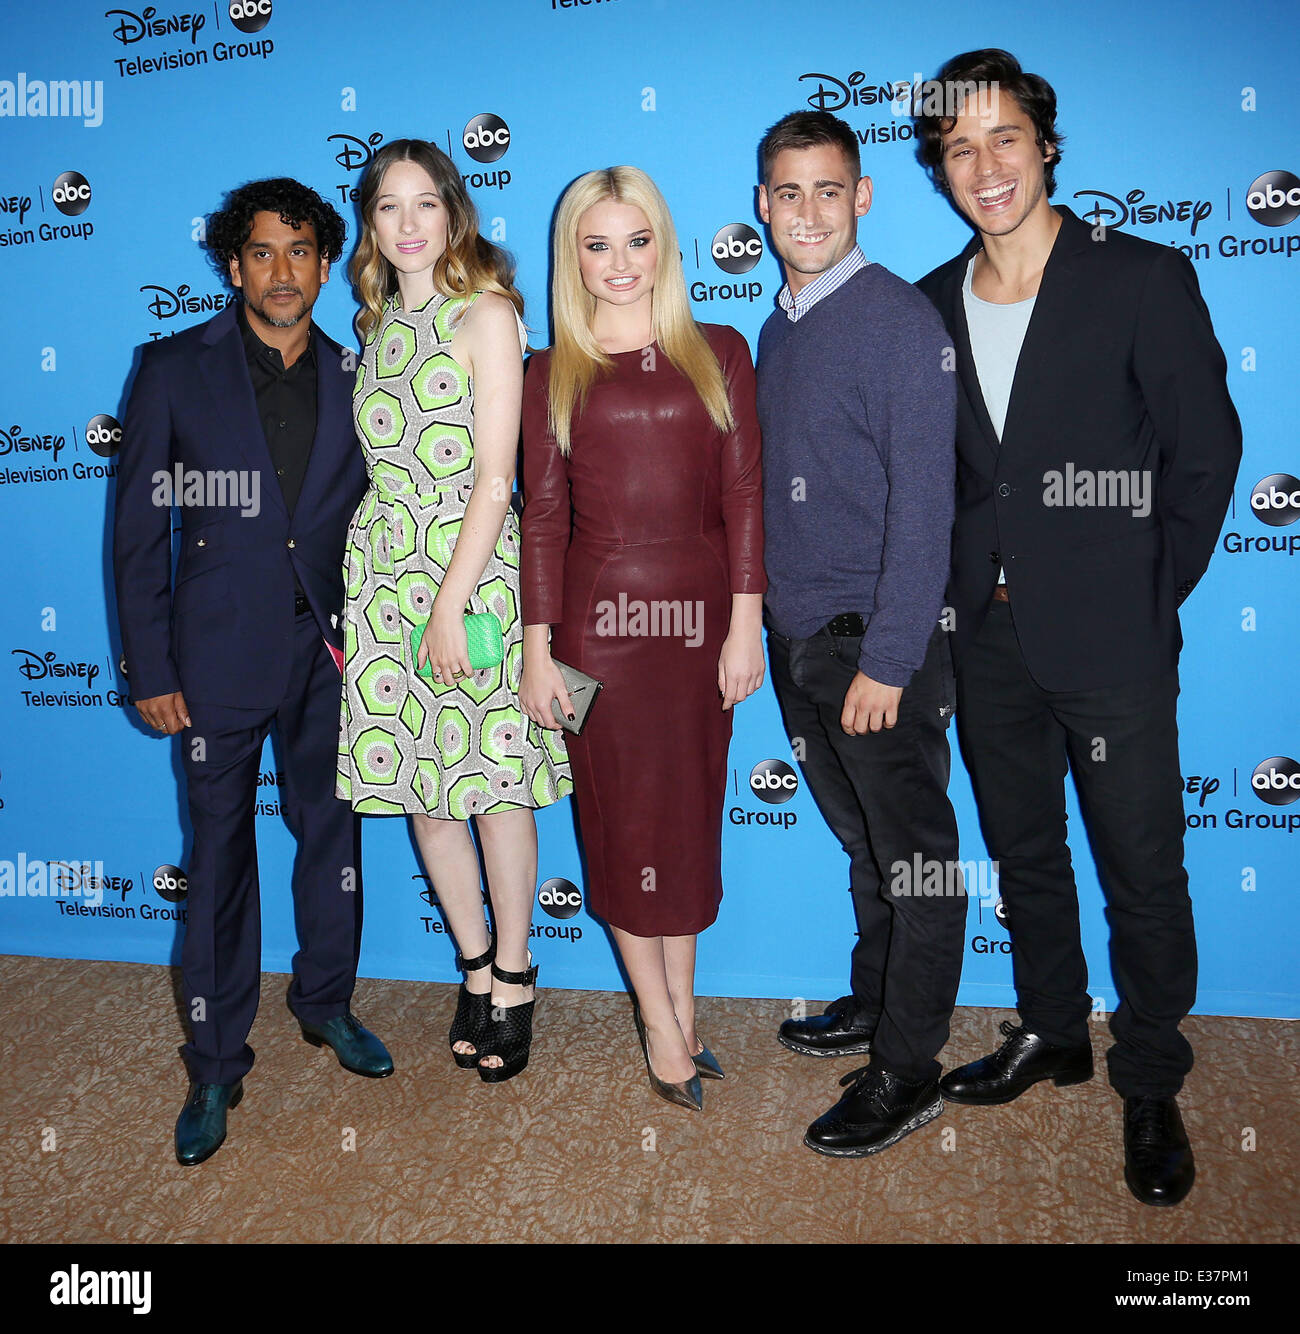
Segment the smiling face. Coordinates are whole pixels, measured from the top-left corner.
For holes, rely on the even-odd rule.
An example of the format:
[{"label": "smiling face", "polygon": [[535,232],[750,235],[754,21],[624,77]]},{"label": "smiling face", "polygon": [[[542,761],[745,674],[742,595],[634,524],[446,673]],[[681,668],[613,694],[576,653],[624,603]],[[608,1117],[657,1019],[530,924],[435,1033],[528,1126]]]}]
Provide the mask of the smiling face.
[{"label": "smiling face", "polygon": [[759,214],[771,230],[772,245],[783,262],[789,289],[795,294],[820,274],[836,265],[855,246],[857,219],[869,211],[873,190],[869,177],[854,179],[852,169],[840,147],[827,143],[804,149],[786,149],[775,156],[769,182],[759,187]]},{"label": "smiling face", "polygon": [[634,205],[605,200],[584,211],[578,222],[577,235],[579,267],[584,287],[597,299],[618,307],[635,307],[651,301],[658,262],[658,251],[655,237],[645,213]]},{"label": "smiling face", "polygon": [[448,213],[439,196],[434,182],[425,169],[413,161],[399,161],[391,164],[385,173],[375,200],[371,220],[379,250],[397,272],[400,281],[430,275],[434,265],[447,249]]},{"label": "smiling face", "polygon": [[282,221],[276,212],[260,211],[254,214],[249,234],[237,257],[229,261],[232,283],[243,292],[245,307],[256,330],[257,323],[274,328],[291,328],[309,316],[323,283],[329,279],[329,262],[321,257],[313,223],[305,221],[295,228]]},{"label": "smiling face", "polygon": [[1045,188],[1044,165],[1054,157],[1054,149],[1038,147],[1034,124],[1012,95],[994,92],[985,105],[960,112],[951,130],[943,135],[943,168],[953,202],[982,234],[1002,237],[1016,231],[1029,218],[1041,211],[1044,216],[1050,209]]}]

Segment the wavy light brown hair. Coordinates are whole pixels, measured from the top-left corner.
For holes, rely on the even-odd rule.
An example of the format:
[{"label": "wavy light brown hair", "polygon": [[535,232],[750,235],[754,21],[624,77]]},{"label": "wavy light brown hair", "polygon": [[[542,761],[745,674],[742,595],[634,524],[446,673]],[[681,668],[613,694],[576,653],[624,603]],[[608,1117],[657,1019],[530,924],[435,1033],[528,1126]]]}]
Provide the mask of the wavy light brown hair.
[{"label": "wavy light brown hair", "polygon": [[433,267],[433,280],[437,290],[450,296],[464,296],[476,291],[495,292],[509,299],[522,320],[524,305],[522,296],[514,286],[515,263],[508,253],[480,236],[477,210],[453,161],[434,144],[414,139],[399,139],[381,147],[367,168],[359,192],[360,235],[348,272],[361,309],[356,322],[364,340],[368,341],[380,324],[385,305],[398,290],[396,271],[379,249],[374,228],[374,209],[388,168],[396,162],[413,161],[427,173],[448,216],[447,246]]},{"label": "wavy light brown hair", "polygon": [[666,201],[650,177],[638,168],[619,166],[586,173],[569,186],[560,202],[553,230],[552,312],[555,332],[548,377],[549,427],[562,455],[570,454],[573,411],[582,411],[591,385],[615,366],[611,357],[601,349],[591,329],[598,301],[583,285],[578,256],[579,221],[589,208],[608,200],[637,207],[645,214],[657,244],[658,256],[652,300],[652,339],[673,365],[691,382],[718,430],[733,430],[734,420],[722,368],[692,314],[688,300],[676,232]]}]

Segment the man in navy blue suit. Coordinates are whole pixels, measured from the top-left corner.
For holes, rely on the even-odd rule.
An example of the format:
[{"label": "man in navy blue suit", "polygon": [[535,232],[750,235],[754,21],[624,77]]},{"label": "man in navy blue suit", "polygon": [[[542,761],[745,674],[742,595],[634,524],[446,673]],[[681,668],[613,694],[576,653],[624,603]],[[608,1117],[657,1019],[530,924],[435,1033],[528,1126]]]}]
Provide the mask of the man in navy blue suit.
[{"label": "man in navy blue suit", "polygon": [[[212,1156],[225,1139],[227,1109],[236,1105],[255,1055],[247,1042],[260,994],[260,909],[254,821],[260,755],[274,723],[283,763],[282,810],[298,842],[292,885],[298,942],[288,1000],[308,1042],[331,1046],[344,1068],[374,1078],[393,1073],[390,1054],[351,1014],[362,919],[358,822],[334,795],[340,697],[342,560],[348,525],[366,484],[365,468],[352,423],[350,358],[309,316],[346,239],[343,220],[317,193],[290,179],[274,179],[241,186],[209,221],[206,243],[243,298],[210,321],[145,347],[126,413],[116,495],[114,565],[124,658],[133,701],[145,723],[168,736],[180,732],[193,834],[182,973],[191,1040],[182,1050],[193,1083],[176,1127],[176,1158],[188,1166]],[[172,506],[180,510],[180,550],[173,583]]]}]

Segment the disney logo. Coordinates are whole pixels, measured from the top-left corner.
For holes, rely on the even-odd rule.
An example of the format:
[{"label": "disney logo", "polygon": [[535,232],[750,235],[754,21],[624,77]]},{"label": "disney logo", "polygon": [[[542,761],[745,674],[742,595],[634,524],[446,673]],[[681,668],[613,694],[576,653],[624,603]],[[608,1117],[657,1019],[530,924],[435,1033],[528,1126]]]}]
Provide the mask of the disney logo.
[{"label": "disney logo", "polygon": [[334,158],[336,162],[348,170],[357,170],[367,165],[373,158],[375,148],[382,142],[384,135],[379,132],[374,132],[367,139],[341,134],[332,135],[327,138],[328,143],[339,142],[342,146]]},{"label": "disney logo", "polygon": [[47,861],[47,866],[51,888],[55,894],[74,895],[88,892],[102,895],[104,889],[118,893],[122,900],[135,887],[133,878],[104,876],[102,863],[70,863],[59,861]]},{"label": "disney logo", "polygon": [[1190,222],[1190,235],[1195,236],[1199,223],[1212,213],[1213,206],[1210,201],[1196,200],[1169,201],[1144,203],[1146,192],[1141,189],[1133,189],[1122,199],[1104,192],[1089,190],[1075,192],[1074,199],[1090,198],[1094,201],[1089,210],[1079,212],[1083,220],[1105,228],[1161,222]]},{"label": "disney logo", "polygon": [[65,436],[52,434],[33,436],[23,436],[20,425],[14,425],[6,429],[0,427],[0,456],[14,452],[29,452],[41,450],[51,452],[56,462],[66,443]]},{"label": "disney logo", "polygon": [[196,313],[219,310],[234,301],[234,297],[225,293],[212,293],[191,297],[191,286],[183,283],[174,292],[161,286],[147,285],[138,288],[141,293],[151,292],[156,294],[146,302],[146,309],[159,320],[172,318],[181,313]]},{"label": "disney logo", "polygon": [[54,651],[49,651],[42,655],[25,649],[13,649],[10,655],[20,655],[24,659],[17,665],[22,677],[30,681],[43,679],[47,677],[66,678],[83,678],[89,687],[99,674],[101,669],[97,663],[83,662],[58,662]]},{"label": "disney logo", "polygon": [[30,195],[11,195],[7,196],[0,196],[0,213],[7,214],[17,212],[20,224],[24,221],[27,213],[31,207],[32,201]]},{"label": "disney logo", "polygon": [[105,17],[120,19],[111,32],[123,45],[134,43],[146,37],[155,37],[186,32],[190,33],[192,45],[196,44],[198,34],[206,24],[206,15],[202,13],[174,14],[162,19],[156,19],[157,7],[149,6],[139,15],[127,10],[114,9],[105,12]]},{"label": "disney logo", "polygon": [[817,80],[817,87],[807,98],[808,105],[819,110],[835,112],[849,105],[876,105],[882,103],[910,103],[911,81],[903,80],[882,84],[867,84],[865,71],[853,71],[845,82],[828,74],[808,73],[800,75],[798,81]]}]

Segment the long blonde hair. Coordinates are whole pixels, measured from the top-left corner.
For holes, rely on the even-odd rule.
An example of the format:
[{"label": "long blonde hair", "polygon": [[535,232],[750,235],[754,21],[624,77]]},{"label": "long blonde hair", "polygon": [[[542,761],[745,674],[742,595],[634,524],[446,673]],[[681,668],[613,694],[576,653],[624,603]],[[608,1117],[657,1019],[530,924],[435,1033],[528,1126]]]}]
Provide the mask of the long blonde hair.
[{"label": "long blonde hair", "polygon": [[637,207],[645,214],[655,238],[658,254],[652,301],[652,339],[671,363],[692,383],[716,428],[729,432],[735,423],[721,367],[689,307],[676,232],[666,201],[650,177],[636,167],[618,166],[586,173],[568,187],[558,207],[553,232],[552,312],[555,332],[548,377],[549,427],[562,455],[571,452],[571,426],[575,409],[581,413],[592,384],[615,366],[611,357],[601,349],[591,329],[598,301],[583,285],[578,258],[578,226],[588,208],[608,200]]},{"label": "long blonde hair", "polygon": [[410,161],[422,168],[433,181],[437,195],[449,215],[446,248],[432,270],[436,289],[449,295],[465,295],[478,290],[498,293],[510,300],[522,320],[524,305],[522,297],[513,284],[515,266],[509,254],[480,236],[477,211],[453,162],[436,145],[419,140],[403,139],[390,142],[378,151],[366,170],[359,192],[361,235],[349,266],[349,275],[361,309],[356,322],[365,341],[380,324],[386,303],[397,291],[396,271],[379,249],[374,228],[374,209],[387,169],[395,162]]}]

